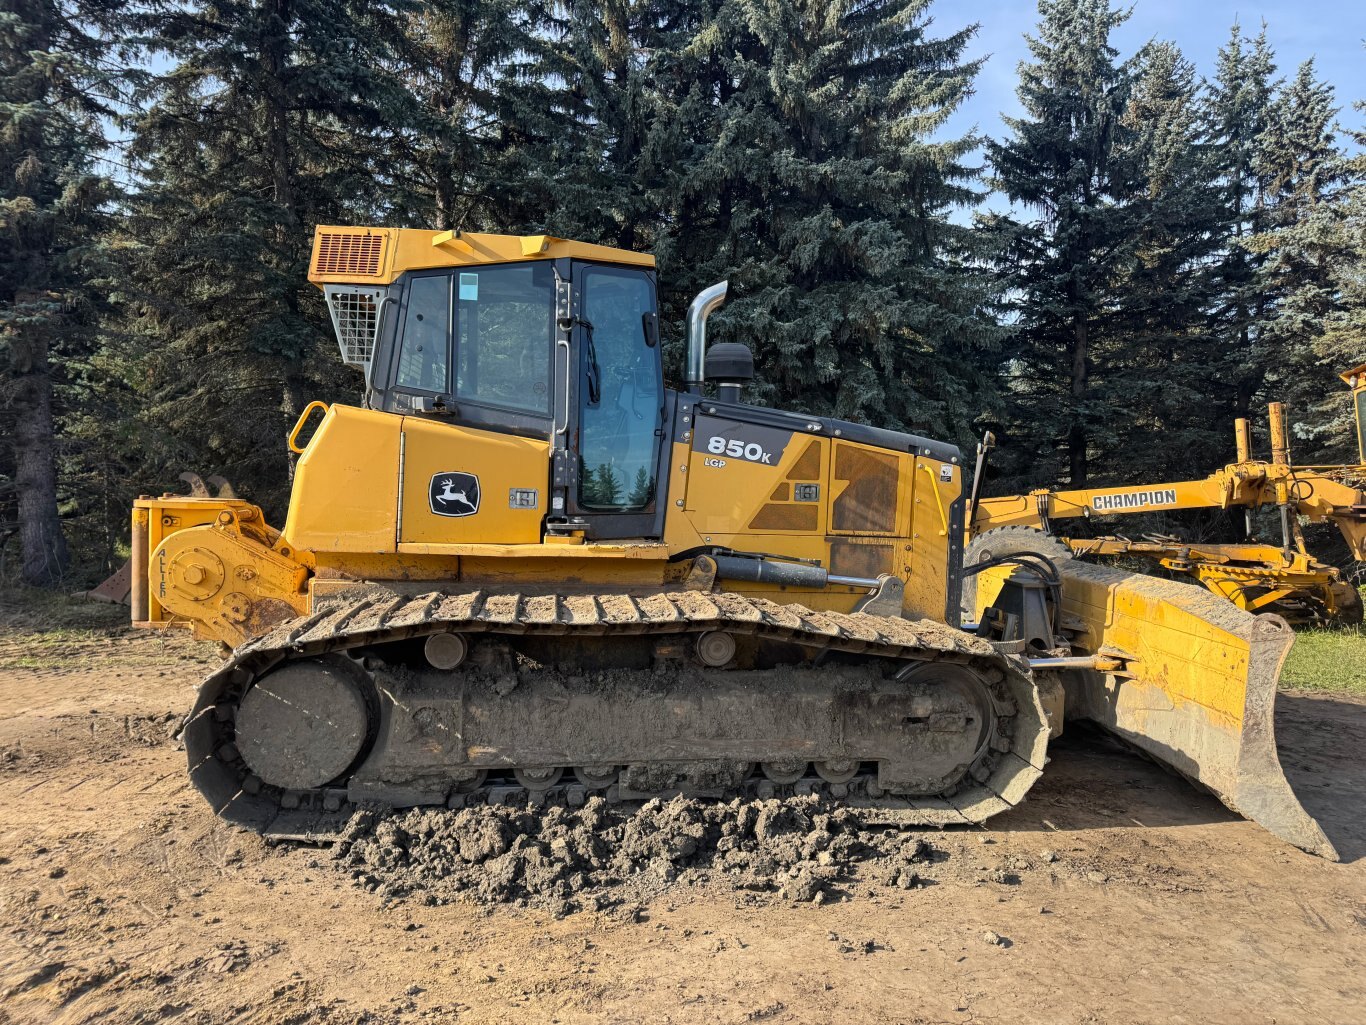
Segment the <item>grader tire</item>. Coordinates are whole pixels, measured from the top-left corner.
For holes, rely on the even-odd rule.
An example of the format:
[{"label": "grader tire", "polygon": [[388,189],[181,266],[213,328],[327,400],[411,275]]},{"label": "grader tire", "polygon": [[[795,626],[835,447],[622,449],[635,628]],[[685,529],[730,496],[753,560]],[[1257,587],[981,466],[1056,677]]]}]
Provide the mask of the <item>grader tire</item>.
[{"label": "grader tire", "polygon": [[1338,583],[1332,585],[1334,597],[1337,604],[1337,610],[1332,622],[1333,627],[1355,627],[1363,625],[1363,602],[1360,590],[1351,583]]},{"label": "grader tire", "polygon": [[[965,569],[996,558],[1027,553],[1039,554],[1055,563],[1072,559],[1072,550],[1059,539],[1037,528],[1028,526],[1008,526],[987,531],[974,538],[969,544],[964,556]],[[977,575],[964,576],[961,605],[965,619],[972,620],[976,614]]]}]

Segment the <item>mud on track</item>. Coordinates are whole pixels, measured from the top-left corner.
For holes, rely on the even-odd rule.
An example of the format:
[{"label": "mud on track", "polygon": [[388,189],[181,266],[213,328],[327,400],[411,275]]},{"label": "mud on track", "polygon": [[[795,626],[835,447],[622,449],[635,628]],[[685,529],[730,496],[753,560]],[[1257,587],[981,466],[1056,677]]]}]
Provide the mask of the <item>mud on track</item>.
[{"label": "mud on track", "polygon": [[[888,835],[814,804],[764,808],[657,804],[628,819],[606,809],[484,810],[464,819],[422,811],[358,824],[353,842],[336,851],[268,844],[215,822],[183,779],[183,755],[167,737],[214,653],[183,639],[120,635],[45,643],[40,652],[0,637],[0,1022],[678,1022],[1361,1023],[1366,1011],[1366,706],[1351,699],[1282,695],[1277,723],[1287,775],[1345,858],[1335,866],[1290,849],[1153,765],[1096,737],[1075,732],[1053,751],[1053,762],[1024,805],[979,830]],[[568,873],[542,859],[559,841],[577,859]],[[487,850],[464,849],[465,838],[483,833]]]}]

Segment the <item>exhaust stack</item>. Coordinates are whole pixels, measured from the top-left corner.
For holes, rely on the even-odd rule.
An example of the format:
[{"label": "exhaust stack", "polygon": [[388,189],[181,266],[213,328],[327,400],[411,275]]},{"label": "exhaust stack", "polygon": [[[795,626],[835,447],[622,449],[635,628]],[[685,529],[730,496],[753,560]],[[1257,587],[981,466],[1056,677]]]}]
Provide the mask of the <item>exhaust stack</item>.
[{"label": "exhaust stack", "polygon": [[701,394],[705,377],[706,320],[725,301],[728,290],[728,281],[723,281],[712,285],[700,292],[691,302],[687,314],[688,345],[686,363],[686,385],[688,393]]}]

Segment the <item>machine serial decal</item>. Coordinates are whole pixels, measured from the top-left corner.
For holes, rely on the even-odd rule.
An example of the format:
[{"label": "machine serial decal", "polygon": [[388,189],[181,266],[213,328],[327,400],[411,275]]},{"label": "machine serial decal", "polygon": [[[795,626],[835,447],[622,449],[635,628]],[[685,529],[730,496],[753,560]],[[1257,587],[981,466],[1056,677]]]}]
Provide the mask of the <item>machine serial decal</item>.
[{"label": "machine serial decal", "polygon": [[478,511],[480,499],[480,487],[478,477],[474,474],[458,471],[450,471],[433,475],[429,487],[429,505],[432,512],[437,515],[452,517],[462,517],[472,515]]},{"label": "machine serial decal", "polygon": [[1095,496],[1092,500],[1092,507],[1095,511],[1102,512],[1175,504],[1177,500],[1176,490],[1172,489],[1156,489],[1108,495]]},{"label": "machine serial decal", "polygon": [[[709,417],[699,417],[694,449],[710,455],[742,460],[769,466],[777,466],[792,438],[792,432],[756,425]],[[719,468],[726,466],[726,459],[707,458],[703,465]]]}]

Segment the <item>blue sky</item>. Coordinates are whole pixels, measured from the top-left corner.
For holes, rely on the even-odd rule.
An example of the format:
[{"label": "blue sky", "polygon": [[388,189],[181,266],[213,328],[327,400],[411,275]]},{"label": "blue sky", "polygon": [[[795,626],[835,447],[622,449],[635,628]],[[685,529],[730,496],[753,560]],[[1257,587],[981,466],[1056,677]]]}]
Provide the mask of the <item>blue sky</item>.
[{"label": "blue sky", "polygon": [[[1315,56],[1319,74],[1335,86],[1341,121],[1355,128],[1366,126],[1366,115],[1351,110],[1352,102],[1366,99],[1366,4],[1360,0],[1133,0],[1132,16],[1111,41],[1125,57],[1154,37],[1174,41],[1203,76],[1213,76],[1217,48],[1227,40],[1233,22],[1240,22],[1246,35],[1256,35],[1265,20],[1280,74],[1290,77],[1303,59]],[[976,126],[983,133],[999,137],[1005,133],[999,115],[1019,112],[1014,95],[1017,63],[1027,55],[1022,33],[1031,30],[1038,16],[1034,0],[939,0],[932,9],[937,34],[946,34],[975,21],[982,25],[968,52],[971,57],[991,55],[977,82],[977,92],[954,117],[948,129],[955,135]]]}]

